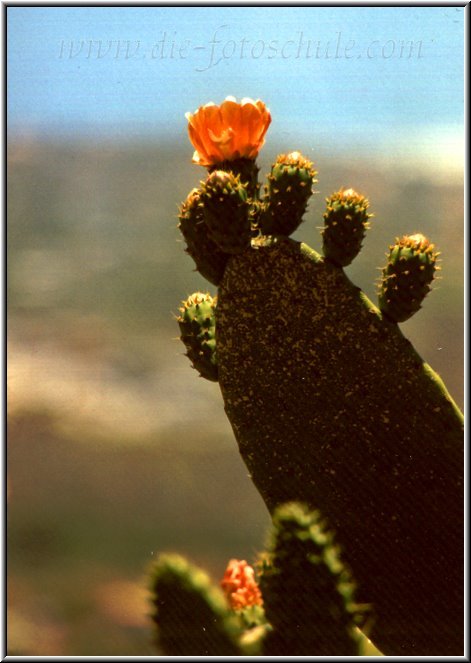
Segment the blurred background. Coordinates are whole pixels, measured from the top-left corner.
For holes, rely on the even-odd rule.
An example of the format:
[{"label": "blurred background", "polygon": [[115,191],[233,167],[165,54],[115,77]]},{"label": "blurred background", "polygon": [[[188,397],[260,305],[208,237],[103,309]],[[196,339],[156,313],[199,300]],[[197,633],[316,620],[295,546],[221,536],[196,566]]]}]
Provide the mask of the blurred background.
[{"label": "blurred background", "polygon": [[346,272],[375,301],[375,284],[389,244],[400,234],[423,231],[442,251],[442,273],[421,312],[401,327],[422,355],[441,375],[459,406],[463,405],[463,289],[464,267],[463,187],[463,8],[451,7],[8,7],[7,11],[8,441],[8,643],[10,655],[153,655],[145,573],[160,551],[181,551],[219,580],[230,556],[252,560],[264,543],[268,513],[248,477],[224,411],[218,385],[199,378],[184,356],[175,318],[181,300],[196,289],[215,291],[193,268],[177,230],[177,206],[206,173],[192,162],[184,114],[211,100],[219,104],[226,96],[262,98],[274,117],[259,162],[264,177],[277,153],[299,149],[317,164],[319,181],[305,221],[295,236],[319,250],[324,198],[344,185],[368,195],[375,217],[361,254]]}]

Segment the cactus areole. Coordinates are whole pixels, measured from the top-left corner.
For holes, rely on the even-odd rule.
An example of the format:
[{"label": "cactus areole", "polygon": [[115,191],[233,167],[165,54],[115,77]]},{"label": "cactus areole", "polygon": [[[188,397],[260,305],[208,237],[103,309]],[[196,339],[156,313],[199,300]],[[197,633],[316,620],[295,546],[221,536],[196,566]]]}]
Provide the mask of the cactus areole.
[{"label": "cactus areole", "polygon": [[270,511],[288,500],[303,500],[327,515],[359,584],[358,600],[373,604],[376,617],[370,637],[385,655],[462,655],[463,649],[463,441],[461,416],[439,377],[424,363],[394,323],[382,318],[380,313],[341,271],[304,245],[289,239],[281,239],[231,258],[219,288],[216,327],[220,384],[226,411],[250,474]]}]

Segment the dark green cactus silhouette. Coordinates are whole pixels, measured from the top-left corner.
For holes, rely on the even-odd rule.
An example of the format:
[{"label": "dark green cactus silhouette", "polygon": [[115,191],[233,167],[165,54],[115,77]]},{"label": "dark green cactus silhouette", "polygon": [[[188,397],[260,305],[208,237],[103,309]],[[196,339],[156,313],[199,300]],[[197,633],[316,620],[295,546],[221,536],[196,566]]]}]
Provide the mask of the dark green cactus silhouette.
[{"label": "dark green cactus silhouette", "polygon": [[[392,249],[383,276],[378,309],[346,276],[341,266],[348,264],[360,249],[369,216],[367,200],[348,190],[329,198],[323,234],[324,258],[312,249],[287,237],[286,210],[291,210],[294,229],[304,214],[310,187],[275,187],[270,178],[266,196],[260,200],[253,175],[246,192],[253,240],[245,250],[229,256],[217,279],[216,329],[218,378],[226,411],[248,470],[272,515],[280,504],[297,501],[319,510],[328,518],[358,583],[359,600],[374,607],[373,641],[386,655],[462,655],[464,643],[463,556],[463,417],[438,375],[421,358],[396,324],[414,313],[429,290],[435,269],[436,253],[426,239],[412,234]],[[188,230],[184,235],[197,266],[212,260]],[[258,172],[253,159],[238,159],[236,168],[225,162],[228,172]],[[290,164],[294,181],[307,182],[303,166]],[[267,221],[266,210],[274,210],[274,220]],[[221,210],[220,233],[226,218]]]},{"label": "dark green cactus silhouette", "polygon": [[332,654],[358,655],[363,642],[356,626],[364,622],[365,606],[359,606],[354,599],[355,586],[350,571],[343,561],[333,535],[326,527],[319,513],[310,511],[303,505],[290,503],[276,509],[270,533],[268,551],[260,556],[258,563],[263,600],[263,604],[234,607],[218,586],[213,584],[205,573],[178,555],[162,554],[151,570],[151,586],[152,618],[155,624],[156,641],[164,655],[326,655]]}]

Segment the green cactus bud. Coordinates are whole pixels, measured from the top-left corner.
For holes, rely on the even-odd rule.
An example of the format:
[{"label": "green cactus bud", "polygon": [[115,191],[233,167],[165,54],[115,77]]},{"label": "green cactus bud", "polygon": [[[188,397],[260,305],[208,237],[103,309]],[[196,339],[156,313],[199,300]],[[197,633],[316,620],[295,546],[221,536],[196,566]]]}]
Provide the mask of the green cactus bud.
[{"label": "green cactus bud", "polygon": [[231,173],[235,176],[240,176],[240,181],[246,189],[249,197],[255,198],[259,189],[258,178],[259,169],[256,164],[255,160],[246,158],[237,158],[239,159],[227,160],[222,162],[214,166],[208,166],[208,172],[211,173],[217,170],[223,171]]},{"label": "green cactus bud", "polygon": [[324,227],[322,231],[323,239],[323,252],[325,257],[338,266],[348,266],[360,251],[365,233],[369,226],[368,220],[373,215],[367,212],[369,205],[368,199],[351,189],[342,189],[326,199],[327,209],[324,215]]},{"label": "green cactus bud", "polygon": [[277,158],[268,177],[268,185],[266,201],[266,209],[261,222],[263,234],[273,234],[289,236],[297,229],[307,208],[307,203],[312,193],[312,186],[315,181],[316,172],[311,162],[302,156],[299,152],[295,151],[287,155],[281,154]]},{"label": "green cactus bud", "polygon": [[342,560],[332,532],[328,530],[318,511],[309,511],[305,506],[298,503],[288,503],[278,507],[273,514],[273,530],[268,547],[268,554],[262,562],[260,583],[263,597],[266,617],[273,630],[267,633],[264,644],[264,655],[302,655],[306,656],[337,655],[358,655],[358,635],[355,628],[360,616],[360,607],[354,601],[355,586],[348,568]]},{"label": "green cactus bud", "polygon": [[383,314],[395,322],[402,322],[408,319],[421,308],[421,303],[430,290],[430,285],[438,268],[436,264],[439,253],[435,251],[435,247],[420,233],[396,239],[396,243],[390,246],[387,264],[383,270],[378,295],[379,307]]},{"label": "green cactus bud", "polygon": [[194,368],[198,370],[201,376],[211,381],[218,381],[218,375],[215,333],[215,310],[217,302],[217,297],[212,297],[207,293],[195,292],[187,300],[182,302],[183,306],[179,309],[181,314],[177,319],[181,333],[181,339],[187,350],[187,355],[192,363]]},{"label": "green cactus bud", "polygon": [[238,618],[231,614],[222,592],[212,584],[207,574],[189,563],[179,555],[169,554],[160,556],[151,571],[151,598],[153,609],[152,618],[157,628],[157,643],[166,656],[188,655],[193,656],[236,656],[242,654],[235,640],[240,636],[240,626]]},{"label": "green cactus bud", "polygon": [[220,170],[214,170],[202,185],[201,205],[209,236],[224,253],[235,254],[240,253],[250,246],[251,236],[250,204],[245,186],[241,183],[240,176],[236,176],[231,173]]},{"label": "green cactus bud", "polygon": [[218,285],[222,278],[228,257],[209,237],[208,229],[204,221],[203,211],[200,202],[200,191],[194,188],[180,208],[179,213],[179,228],[187,244],[186,252],[192,257],[200,274],[214,285]]}]

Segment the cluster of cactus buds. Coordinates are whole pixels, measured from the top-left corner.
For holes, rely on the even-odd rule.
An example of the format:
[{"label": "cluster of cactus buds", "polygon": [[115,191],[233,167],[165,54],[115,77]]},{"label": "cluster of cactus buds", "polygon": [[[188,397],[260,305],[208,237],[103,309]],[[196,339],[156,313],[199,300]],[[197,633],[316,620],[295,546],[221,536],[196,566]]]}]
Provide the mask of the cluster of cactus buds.
[{"label": "cluster of cactus buds", "polygon": [[273,165],[263,199],[259,199],[259,186],[256,178],[258,170],[253,161],[242,159],[220,164],[218,168],[208,167],[209,173],[198,189],[193,189],[180,208],[179,217],[179,228],[186,242],[186,251],[193,258],[197,269],[207,280],[216,285],[220,284],[229,257],[249,249],[260,234],[289,236],[297,229],[306,211],[316,173],[311,163],[297,151],[287,155],[280,155]]},{"label": "cluster of cactus buds", "polygon": [[[269,174],[264,195],[260,198],[256,158],[265,140],[265,135],[271,120],[270,113],[263,102],[244,98],[239,105],[233,97],[228,97],[219,107],[212,103],[202,106],[193,114],[188,114],[190,139],[195,147],[194,162],[207,167],[208,175],[199,188],[191,191],[179,212],[179,227],[186,242],[186,251],[193,259],[200,274],[215,285],[220,285],[230,257],[260,245],[259,239],[274,236],[288,237],[298,228],[304,217],[317,173],[312,162],[297,151],[277,156]],[[384,315],[394,322],[403,322],[418,310],[423,299],[430,289],[437,255],[432,245],[421,234],[400,239],[391,250],[380,287],[379,304]],[[322,237],[322,249],[326,260],[341,268],[349,265],[359,252],[371,217],[368,199],[351,188],[342,188],[326,199]]]}]

